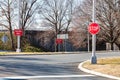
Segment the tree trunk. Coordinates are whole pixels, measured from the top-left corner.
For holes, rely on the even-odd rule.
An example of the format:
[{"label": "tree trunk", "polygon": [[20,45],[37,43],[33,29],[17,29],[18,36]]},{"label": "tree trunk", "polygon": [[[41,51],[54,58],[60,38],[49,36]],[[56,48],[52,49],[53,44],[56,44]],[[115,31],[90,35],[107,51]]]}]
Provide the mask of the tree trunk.
[{"label": "tree trunk", "polygon": [[120,43],[119,45],[116,41],[115,43],[119,49],[120,51]]},{"label": "tree trunk", "polygon": [[115,49],[114,48],[113,44],[114,44],[112,41],[111,46],[111,50]]},{"label": "tree trunk", "polygon": [[11,29],[10,31],[11,43],[12,50],[15,50],[14,41],[12,31]]}]

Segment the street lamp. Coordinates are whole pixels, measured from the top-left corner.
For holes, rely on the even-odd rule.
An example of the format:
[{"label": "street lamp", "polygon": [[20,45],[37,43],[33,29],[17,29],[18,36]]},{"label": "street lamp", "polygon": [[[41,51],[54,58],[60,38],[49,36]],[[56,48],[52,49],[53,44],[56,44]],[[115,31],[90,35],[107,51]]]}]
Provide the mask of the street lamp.
[{"label": "street lamp", "polygon": [[[97,59],[95,51],[96,51],[96,34],[92,34],[92,51],[91,64],[97,64]],[[92,13],[93,11],[92,16],[92,21],[95,22],[95,14],[96,16],[95,11],[95,0],[93,0],[93,6],[92,11],[93,9]]]},{"label": "street lamp", "polygon": [[[20,0],[18,0],[18,29],[20,29]],[[21,52],[20,45],[20,35],[18,35],[17,38],[17,47],[16,52]]]}]

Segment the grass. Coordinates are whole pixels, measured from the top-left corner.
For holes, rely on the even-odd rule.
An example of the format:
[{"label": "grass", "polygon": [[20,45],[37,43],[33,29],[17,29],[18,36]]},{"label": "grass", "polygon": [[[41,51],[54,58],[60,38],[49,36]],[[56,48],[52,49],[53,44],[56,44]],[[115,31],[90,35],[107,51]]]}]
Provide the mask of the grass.
[{"label": "grass", "polygon": [[51,53],[41,52],[0,52],[0,55],[18,55],[25,54],[23,55],[34,54],[49,54]]},{"label": "grass", "polygon": [[65,52],[0,52],[0,56],[5,55],[38,55],[36,54],[41,55],[50,55],[63,54],[64,53],[65,55]]},{"label": "grass", "polygon": [[99,59],[97,60],[97,64],[91,64],[89,61],[82,65],[84,66],[82,67],[92,70],[106,74],[111,75],[118,77],[120,77],[120,57],[114,57],[112,58],[107,58]]}]

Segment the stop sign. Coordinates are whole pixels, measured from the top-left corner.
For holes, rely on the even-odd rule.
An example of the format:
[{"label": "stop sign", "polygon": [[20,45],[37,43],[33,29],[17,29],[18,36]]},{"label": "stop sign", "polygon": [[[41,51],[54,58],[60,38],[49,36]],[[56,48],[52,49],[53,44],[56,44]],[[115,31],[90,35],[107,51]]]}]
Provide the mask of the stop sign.
[{"label": "stop sign", "polygon": [[88,30],[91,34],[95,35],[96,34],[100,31],[100,28],[98,24],[96,23],[91,23],[88,28]]}]

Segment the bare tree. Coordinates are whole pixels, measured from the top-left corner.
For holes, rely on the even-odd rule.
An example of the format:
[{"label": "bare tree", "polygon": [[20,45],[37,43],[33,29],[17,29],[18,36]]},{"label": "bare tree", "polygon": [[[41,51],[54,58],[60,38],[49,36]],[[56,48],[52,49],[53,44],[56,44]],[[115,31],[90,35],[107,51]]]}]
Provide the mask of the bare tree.
[{"label": "bare tree", "polygon": [[70,35],[69,39],[71,43],[72,43],[74,47],[78,48],[82,47],[80,48],[85,47],[86,47],[86,41],[87,43],[86,38],[87,34],[86,36],[86,30],[84,29],[82,29],[78,27],[73,27],[71,33],[70,31]]},{"label": "bare tree", "polygon": [[21,27],[23,31],[24,31],[29,28],[33,26],[35,20],[35,16],[37,13],[39,8],[40,10],[42,3],[38,3],[37,1],[39,0],[21,0]]},{"label": "bare tree", "polygon": [[111,50],[113,50],[113,45],[117,40],[120,36],[120,25],[119,27],[120,23],[120,7],[119,9],[120,5],[120,1],[118,0],[98,0],[97,3],[98,3],[96,8],[97,12],[97,16],[99,23],[101,27],[101,36],[104,41],[110,43],[111,45]]},{"label": "bare tree", "polygon": [[35,24],[36,19],[35,18],[38,13],[38,9],[40,9],[42,4],[43,3],[39,3],[39,0],[21,0],[20,5],[20,27],[23,31],[23,37],[22,35],[21,40],[22,44],[21,42],[22,49],[23,48],[26,41],[25,42],[26,39],[26,37],[25,34],[26,36],[25,31],[26,30],[30,28],[31,29],[34,29],[38,26],[34,26]]},{"label": "bare tree", "polygon": [[15,49],[13,35],[13,29],[14,21],[13,23],[14,13],[13,15],[14,11],[14,5],[13,7],[14,3],[13,5],[14,1],[15,0],[3,0],[5,1],[0,1],[0,3],[1,7],[0,5],[1,15],[2,13],[1,18],[2,18],[0,22],[0,26],[2,26],[9,30],[10,36],[11,46],[13,50]]},{"label": "bare tree", "polygon": [[[12,48],[15,49],[13,35],[13,30],[16,26],[17,28],[17,22],[19,22],[15,20],[18,20],[17,16],[19,16],[15,13],[18,13],[18,9],[17,2],[19,0],[3,0],[5,1],[0,1],[1,7],[0,5],[1,13],[2,13],[1,18],[2,18],[1,21],[0,25],[3,26],[8,29],[10,33],[11,43]],[[21,24],[20,28],[24,30],[22,31],[25,32],[25,28],[26,29],[33,26],[35,21],[35,14],[37,14],[37,9],[38,9],[40,8],[42,3],[40,5],[37,1],[39,0],[21,0],[20,3],[20,24]]]},{"label": "bare tree", "polygon": [[70,40],[73,44],[74,46],[78,48],[82,47],[86,47],[87,45],[87,39],[89,32],[88,34],[88,29],[87,28],[89,24],[91,21],[92,5],[91,7],[92,3],[92,2],[88,0],[87,1],[83,2],[85,1],[79,2],[80,3],[78,7],[76,7],[73,15],[72,25],[73,27],[71,36]]},{"label": "bare tree", "polygon": [[[115,43],[117,44],[116,40],[117,41],[119,39],[120,35],[120,26],[119,28],[120,22],[120,1],[118,0],[96,0],[96,23],[97,21],[99,25],[100,23],[101,30],[98,36],[99,36],[99,40],[110,43],[111,45],[111,50],[113,50],[113,44]],[[76,20],[80,23],[79,25],[86,23],[86,21],[91,22],[92,8],[92,0],[87,0],[83,1],[83,3],[78,7],[79,13],[78,17],[80,18],[81,17],[81,16],[85,18],[83,20],[82,18],[78,20]],[[84,23],[83,21],[84,20]]]},{"label": "bare tree", "polygon": [[74,8],[74,0],[44,0],[44,4],[42,9],[41,11],[43,18],[43,19],[44,24],[43,25],[47,27],[49,27],[53,30],[55,35],[54,37],[56,38],[57,36],[57,34],[59,34],[64,31],[66,34],[68,31],[72,20],[72,16]]}]

